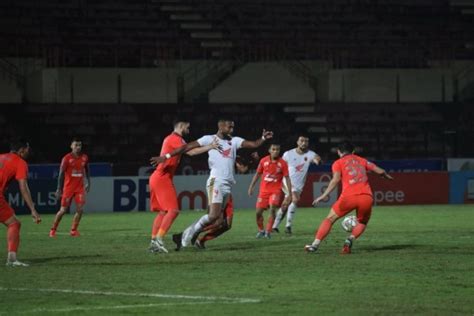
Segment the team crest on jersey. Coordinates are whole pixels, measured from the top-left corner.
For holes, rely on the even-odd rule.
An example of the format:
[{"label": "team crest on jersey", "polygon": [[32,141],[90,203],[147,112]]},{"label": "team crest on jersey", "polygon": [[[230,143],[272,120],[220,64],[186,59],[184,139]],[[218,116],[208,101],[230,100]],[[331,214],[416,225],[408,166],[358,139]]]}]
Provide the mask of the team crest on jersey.
[{"label": "team crest on jersey", "polygon": [[72,164],[74,163],[74,159],[69,159],[69,163]]},{"label": "team crest on jersey", "polygon": [[225,150],[224,150],[221,152],[223,157],[226,158],[231,158],[232,148],[230,148]]},{"label": "team crest on jersey", "polygon": [[304,165],[304,163],[296,166],[295,167],[296,171],[298,172],[302,172]]},{"label": "team crest on jersey", "polygon": [[306,161],[309,159],[305,156],[304,159]]},{"label": "team crest on jersey", "polygon": [[266,167],[270,164],[269,163],[268,161],[264,163],[264,167]]}]

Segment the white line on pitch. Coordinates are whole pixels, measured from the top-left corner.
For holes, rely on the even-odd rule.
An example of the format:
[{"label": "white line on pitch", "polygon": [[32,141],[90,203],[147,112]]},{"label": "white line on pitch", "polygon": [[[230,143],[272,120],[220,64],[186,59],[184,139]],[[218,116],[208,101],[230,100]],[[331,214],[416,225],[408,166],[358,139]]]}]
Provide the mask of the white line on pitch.
[{"label": "white line on pitch", "polygon": [[239,303],[258,303],[261,301],[259,299],[223,297],[215,296],[202,296],[180,295],[171,294],[149,293],[136,293],[118,292],[102,291],[84,290],[62,289],[40,289],[18,288],[8,288],[0,287],[0,291],[23,291],[46,292],[65,293],[78,294],[93,295],[116,296],[143,297],[165,298],[176,299],[202,300],[213,301],[223,301]]}]

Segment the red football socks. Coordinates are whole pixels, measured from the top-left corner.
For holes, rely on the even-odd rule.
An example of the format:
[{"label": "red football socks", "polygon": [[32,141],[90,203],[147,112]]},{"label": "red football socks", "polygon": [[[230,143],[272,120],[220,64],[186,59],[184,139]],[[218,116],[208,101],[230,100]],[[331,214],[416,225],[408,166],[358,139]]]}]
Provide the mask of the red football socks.
[{"label": "red football socks", "polygon": [[7,231],[8,247],[8,251],[10,252],[14,252],[16,253],[18,249],[20,240],[20,231],[21,223],[17,222],[16,222],[9,225],[8,226]]},{"label": "red football socks", "polygon": [[179,212],[178,210],[174,210],[172,211],[168,211],[164,217],[161,223],[160,227],[158,231],[157,237],[162,238],[165,236],[165,235],[169,230],[174,221],[179,214]]},{"label": "red football socks", "polygon": [[315,239],[317,239],[321,241],[327,236],[331,229],[333,223],[327,218],[323,220],[318,229],[316,233]]},{"label": "red football socks", "polygon": [[366,225],[366,224],[359,223],[353,228],[351,235],[355,237],[353,238],[356,239],[365,231]]}]

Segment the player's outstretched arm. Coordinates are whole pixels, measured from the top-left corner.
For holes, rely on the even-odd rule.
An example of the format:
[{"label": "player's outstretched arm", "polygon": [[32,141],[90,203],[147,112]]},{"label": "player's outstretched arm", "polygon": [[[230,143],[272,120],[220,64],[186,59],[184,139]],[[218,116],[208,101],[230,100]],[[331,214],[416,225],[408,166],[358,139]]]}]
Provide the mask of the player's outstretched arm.
[{"label": "player's outstretched arm", "polygon": [[211,144],[204,146],[202,146],[192,149],[185,153],[185,154],[189,156],[193,156],[205,153],[213,149],[219,149],[219,143],[217,138],[215,138]]},{"label": "player's outstretched arm", "polygon": [[252,179],[248,189],[248,195],[251,196],[252,196],[255,185],[258,180],[258,178],[262,175],[258,173],[255,173],[254,177]]},{"label": "player's outstretched arm", "polygon": [[379,175],[384,178],[389,180],[393,180],[393,177],[390,175],[383,169],[377,166],[375,168],[374,166],[373,172],[377,173]]},{"label": "player's outstretched arm", "polygon": [[327,198],[327,197],[337,186],[341,179],[341,173],[338,171],[333,173],[333,177],[329,183],[328,186],[323,194],[314,200],[313,203],[314,206],[320,202],[321,201]]},{"label": "player's outstretched arm", "polygon": [[22,196],[24,200],[31,212],[31,214],[34,220],[37,224],[41,222],[41,220],[40,216],[36,210],[34,205],[28,185],[26,179],[20,179],[22,180],[18,180],[19,188]]},{"label": "player's outstretched arm", "polygon": [[185,153],[195,148],[200,147],[200,145],[197,141],[193,141],[193,142],[188,143],[174,150],[173,151],[162,156],[157,156],[150,158],[150,164],[155,167],[160,164],[164,162],[166,160],[174,156]]},{"label": "player's outstretched arm", "polygon": [[254,141],[250,141],[246,140],[242,142],[241,148],[250,148],[254,149],[259,147],[267,140],[272,138],[273,136],[273,132],[271,131],[266,131],[264,128],[261,138],[258,139]]},{"label": "player's outstretched arm", "polygon": [[320,156],[316,154],[316,155],[312,162],[317,165],[320,165],[322,162],[322,160]]}]

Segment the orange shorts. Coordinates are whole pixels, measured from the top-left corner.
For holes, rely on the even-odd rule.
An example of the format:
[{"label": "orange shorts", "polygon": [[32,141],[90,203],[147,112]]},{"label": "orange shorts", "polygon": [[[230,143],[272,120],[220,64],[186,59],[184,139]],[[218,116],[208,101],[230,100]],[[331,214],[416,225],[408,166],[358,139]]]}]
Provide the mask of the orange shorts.
[{"label": "orange shorts", "polygon": [[1,198],[0,199],[0,223],[3,223],[16,214],[15,213],[15,212],[7,202],[5,199]]},{"label": "orange shorts", "polygon": [[336,214],[340,217],[344,216],[350,212],[356,210],[357,219],[359,223],[367,224],[370,218],[372,210],[373,198],[371,195],[366,194],[343,196],[338,199],[332,207]]},{"label": "orange shorts", "polygon": [[266,192],[260,193],[257,200],[256,207],[258,209],[266,209],[270,206],[274,206],[277,207],[281,206],[282,200],[282,192],[280,191],[278,192]]},{"label": "orange shorts", "polygon": [[61,202],[61,206],[64,207],[70,207],[73,198],[77,206],[81,205],[80,206],[84,205],[86,201],[85,197],[86,195],[84,190],[78,191],[71,191],[65,190],[62,195]]},{"label": "orange shorts", "polygon": [[168,211],[179,210],[177,197],[176,190],[172,181],[170,177],[156,175],[154,172],[150,177],[149,181],[150,195],[150,201],[151,211],[157,212],[160,211]]}]

